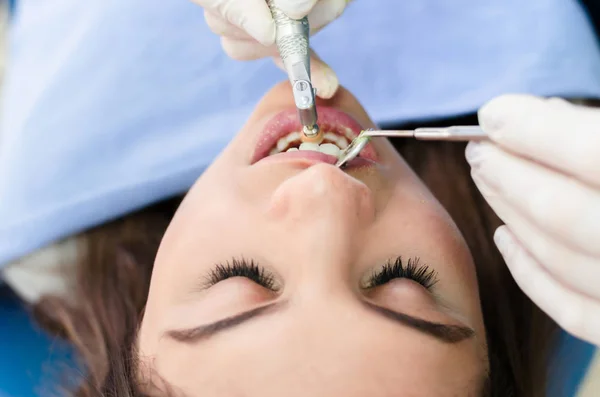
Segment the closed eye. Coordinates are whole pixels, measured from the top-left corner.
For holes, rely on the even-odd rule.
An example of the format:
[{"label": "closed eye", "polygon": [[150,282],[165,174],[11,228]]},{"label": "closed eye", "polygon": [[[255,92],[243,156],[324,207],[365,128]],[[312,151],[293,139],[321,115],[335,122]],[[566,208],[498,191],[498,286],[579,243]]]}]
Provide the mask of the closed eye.
[{"label": "closed eye", "polygon": [[[409,259],[405,266],[401,257],[397,258],[389,261],[382,267],[373,273],[369,278],[364,288],[366,289],[373,288],[383,285],[395,279],[402,278],[408,279],[418,283],[430,291],[438,281],[436,271],[427,265],[421,264],[418,257]],[[257,264],[254,260],[250,260],[233,258],[233,260],[218,264],[210,271],[205,284],[206,288],[233,277],[244,277],[269,290],[274,291],[278,290],[275,281],[275,277],[263,267]]]},{"label": "closed eye", "polygon": [[395,279],[402,278],[409,279],[418,283],[430,291],[437,282],[437,272],[426,265],[419,263],[419,258],[410,258],[405,266],[400,256],[394,260],[390,260],[385,265],[370,276],[366,284],[365,288],[372,288],[383,285]]},{"label": "closed eye", "polygon": [[207,277],[207,279],[205,287],[209,287],[230,278],[237,277],[243,277],[248,279],[263,287],[272,291],[276,291],[275,278],[272,274],[252,260],[240,259],[235,258],[230,261],[218,264],[213,268]]}]

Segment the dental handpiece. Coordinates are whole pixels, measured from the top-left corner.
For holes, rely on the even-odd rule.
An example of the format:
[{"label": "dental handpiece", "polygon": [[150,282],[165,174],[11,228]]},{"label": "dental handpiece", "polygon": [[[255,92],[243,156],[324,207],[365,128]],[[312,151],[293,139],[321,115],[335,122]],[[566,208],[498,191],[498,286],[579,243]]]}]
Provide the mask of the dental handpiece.
[{"label": "dental handpiece", "polygon": [[450,127],[430,128],[419,128],[412,130],[366,130],[361,132],[339,156],[336,166],[342,168],[350,161],[357,157],[373,137],[410,138],[414,138],[418,140],[459,141],[483,140],[487,139],[487,135],[480,126],[454,126]]},{"label": "dental handpiece", "polygon": [[298,111],[300,121],[303,126],[302,132],[306,141],[320,142],[323,134],[318,127],[318,118],[315,101],[316,90],[312,86],[310,71],[309,35],[310,29],[307,17],[297,20],[290,18],[274,5],[273,0],[266,0],[276,25],[276,44],[292,87],[295,104]]}]

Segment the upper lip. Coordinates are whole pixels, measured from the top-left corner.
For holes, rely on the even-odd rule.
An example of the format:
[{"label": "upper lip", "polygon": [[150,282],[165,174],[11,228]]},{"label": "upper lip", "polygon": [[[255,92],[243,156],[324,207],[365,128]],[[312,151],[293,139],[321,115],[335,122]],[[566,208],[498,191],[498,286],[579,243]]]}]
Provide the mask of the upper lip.
[{"label": "upper lip", "polygon": [[[251,161],[252,164],[268,156],[271,150],[276,144],[279,139],[295,131],[301,131],[303,126],[300,122],[295,108],[291,108],[283,111],[277,114],[268,121],[260,135]],[[346,113],[338,109],[322,106],[317,106],[319,128],[325,132],[332,132],[345,137],[350,140],[356,138],[363,128],[355,119]],[[376,154],[370,143],[361,153],[362,156],[376,161]]]}]

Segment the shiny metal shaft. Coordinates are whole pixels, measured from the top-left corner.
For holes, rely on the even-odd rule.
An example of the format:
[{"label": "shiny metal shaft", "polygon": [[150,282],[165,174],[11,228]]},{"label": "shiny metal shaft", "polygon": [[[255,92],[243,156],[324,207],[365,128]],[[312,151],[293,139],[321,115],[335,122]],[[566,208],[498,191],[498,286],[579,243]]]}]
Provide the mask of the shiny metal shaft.
[{"label": "shiny metal shaft", "polygon": [[418,128],[414,130],[367,130],[362,133],[363,136],[372,137],[383,137],[414,138],[420,140],[434,140],[457,141],[465,141],[487,139],[487,134],[478,126],[451,126],[453,127],[437,128]]},{"label": "shiny metal shaft", "polygon": [[308,136],[317,135],[319,131],[317,124],[318,119],[315,101],[315,91],[312,85],[310,71],[310,60],[309,43],[310,29],[307,17],[297,20],[290,18],[274,5],[273,0],[266,0],[276,24],[276,44],[291,84],[295,103],[301,123],[304,127],[303,132]]},{"label": "shiny metal shaft", "polygon": [[408,138],[414,138],[420,140],[464,141],[479,140],[487,139],[487,135],[480,126],[453,126],[442,128],[418,128],[414,130],[366,130],[361,132],[339,156],[336,166],[341,167],[345,166],[348,162],[357,157],[373,137]]}]

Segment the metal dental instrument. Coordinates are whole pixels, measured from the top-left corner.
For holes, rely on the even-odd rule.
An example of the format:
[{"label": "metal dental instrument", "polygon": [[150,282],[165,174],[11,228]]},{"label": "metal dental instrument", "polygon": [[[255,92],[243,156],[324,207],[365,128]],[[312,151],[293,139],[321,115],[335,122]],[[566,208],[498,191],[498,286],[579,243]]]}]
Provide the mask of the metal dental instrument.
[{"label": "metal dental instrument", "polygon": [[294,100],[303,128],[303,141],[321,143],[323,134],[317,124],[318,118],[315,103],[316,90],[312,86],[310,71],[309,36],[310,29],[307,17],[297,20],[290,18],[275,6],[272,0],[266,0],[276,25],[276,45],[292,86]]},{"label": "metal dental instrument", "polygon": [[487,138],[487,135],[480,126],[451,126],[453,127],[429,128],[418,128],[414,130],[366,130],[361,132],[358,137],[354,139],[346,149],[340,153],[336,166],[342,168],[350,161],[357,157],[373,137],[408,138],[414,138],[420,140],[462,141],[483,140]]}]

